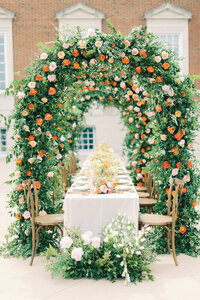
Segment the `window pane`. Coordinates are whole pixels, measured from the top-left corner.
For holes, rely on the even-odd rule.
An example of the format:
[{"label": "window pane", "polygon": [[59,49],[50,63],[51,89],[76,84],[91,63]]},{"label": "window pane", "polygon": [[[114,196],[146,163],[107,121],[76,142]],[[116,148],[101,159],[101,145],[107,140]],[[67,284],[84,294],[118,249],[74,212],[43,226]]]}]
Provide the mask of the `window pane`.
[{"label": "window pane", "polygon": [[0,73],[0,81],[5,81],[5,73]]},{"label": "window pane", "polygon": [[5,72],[5,64],[1,63],[0,64],[0,72]]},{"label": "window pane", "polygon": [[0,54],[0,62],[4,62],[4,54]]},{"label": "window pane", "polygon": [[6,153],[7,140],[6,129],[1,128],[0,131],[0,153]]},{"label": "window pane", "polygon": [[89,128],[85,128],[82,132],[78,147],[79,147],[79,149],[87,150],[91,150],[94,149],[94,128],[92,127],[87,127]]},{"label": "window pane", "polygon": [[0,53],[4,53],[4,44],[0,44]]},{"label": "window pane", "polygon": [[5,82],[0,82],[0,90],[5,90],[6,87]]}]

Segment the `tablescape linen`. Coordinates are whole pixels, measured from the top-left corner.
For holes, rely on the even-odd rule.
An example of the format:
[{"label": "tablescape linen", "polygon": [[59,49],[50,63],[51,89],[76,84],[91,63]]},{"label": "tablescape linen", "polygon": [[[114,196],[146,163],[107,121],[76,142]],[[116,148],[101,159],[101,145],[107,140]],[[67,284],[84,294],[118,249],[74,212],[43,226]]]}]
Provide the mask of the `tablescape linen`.
[{"label": "tablescape linen", "polygon": [[91,231],[96,235],[100,236],[103,227],[115,217],[118,213],[125,214],[130,217],[135,226],[136,234],[138,229],[139,198],[129,175],[123,163],[118,156],[114,154],[112,149],[105,144],[99,144],[96,148],[89,156],[78,175],[75,177],[74,182],[66,194],[63,207],[64,211],[64,227],[80,227],[82,232]]}]

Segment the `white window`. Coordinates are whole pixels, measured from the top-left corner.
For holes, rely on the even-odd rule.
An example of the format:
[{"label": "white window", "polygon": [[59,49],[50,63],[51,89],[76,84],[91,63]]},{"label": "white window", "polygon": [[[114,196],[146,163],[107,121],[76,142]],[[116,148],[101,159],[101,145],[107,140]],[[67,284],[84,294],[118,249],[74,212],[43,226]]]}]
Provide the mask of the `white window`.
[{"label": "white window", "polygon": [[160,36],[168,48],[173,50],[177,53],[177,57],[183,58],[183,61],[179,62],[181,69],[182,74],[189,74],[189,47],[188,24],[188,20],[192,18],[192,13],[174,5],[167,3],[148,11],[144,15],[144,19],[146,19],[146,23],[148,31],[153,33],[156,35]]},{"label": "white window", "polygon": [[0,128],[0,156],[5,156],[7,152],[7,130],[4,128]]},{"label": "white window", "polygon": [[81,3],[78,3],[74,5],[66,8],[60,11],[55,14],[55,18],[58,19],[59,27],[59,29],[61,37],[65,36],[65,31],[68,29],[73,30],[78,26],[85,31],[83,31],[83,37],[89,28],[99,29],[100,33],[102,30],[102,20],[105,19],[105,14],[101,11]]},{"label": "white window", "polygon": [[80,138],[78,148],[79,146],[79,150],[88,151],[90,151],[94,149],[95,143],[95,127],[87,127],[81,132],[81,136]]},{"label": "white window", "polygon": [[173,50],[176,54],[177,57],[181,57],[181,52],[180,54],[181,49],[180,44],[180,35],[179,33],[175,34],[169,33],[170,34],[164,33],[156,33],[156,35],[158,35],[163,43],[166,47],[168,49]]}]

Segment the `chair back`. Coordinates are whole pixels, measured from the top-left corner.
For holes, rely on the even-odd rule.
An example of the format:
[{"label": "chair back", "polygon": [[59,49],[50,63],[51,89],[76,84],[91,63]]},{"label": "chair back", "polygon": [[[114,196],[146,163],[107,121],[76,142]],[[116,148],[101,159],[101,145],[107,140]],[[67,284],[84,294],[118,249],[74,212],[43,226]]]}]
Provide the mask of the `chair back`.
[{"label": "chair back", "polygon": [[[39,208],[38,197],[38,193],[35,184],[34,180],[30,179],[29,179],[23,182],[24,189],[24,194],[26,201],[27,207],[31,215],[32,223],[34,223],[35,217],[37,217],[39,214]],[[32,191],[33,188],[34,194]]]},{"label": "chair back", "polygon": [[[168,206],[168,215],[171,215],[172,217],[172,222],[175,222],[176,218],[176,217],[178,206],[180,202],[182,193],[182,189],[184,185],[184,182],[181,180],[176,178],[174,179],[171,178],[170,181],[170,185],[167,204]],[[175,187],[175,189],[173,192],[173,188]],[[172,199],[173,196],[173,201]]]}]

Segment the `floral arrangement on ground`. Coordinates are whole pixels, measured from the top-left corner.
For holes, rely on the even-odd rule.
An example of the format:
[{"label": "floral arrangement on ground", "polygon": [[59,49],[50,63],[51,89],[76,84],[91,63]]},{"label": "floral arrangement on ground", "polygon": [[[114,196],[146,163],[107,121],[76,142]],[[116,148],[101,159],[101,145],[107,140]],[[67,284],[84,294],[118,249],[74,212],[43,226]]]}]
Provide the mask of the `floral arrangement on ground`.
[{"label": "floral arrangement on ground", "polygon": [[89,231],[82,234],[78,229],[67,229],[67,235],[61,239],[60,245],[61,249],[61,252],[51,246],[42,256],[45,256],[47,263],[47,270],[51,270],[53,278],[61,274],[64,278],[71,278],[78,279],[83,277],[97,279],[105,278],[111,281],[114,281],[119,278],[125,278],[125,283],[141,281],[144,279],[148,279],[153,280],[149,264],[154,261],[154,257],[148,247],[144,247],[145,242],[144,231],[139,233],[139,237],[135,237],[135,231],[134,224],[124,215],[118,215],[109,223],[103,228],[102,235],[102,240],[98,237],[93,237],[93,233]]}]

